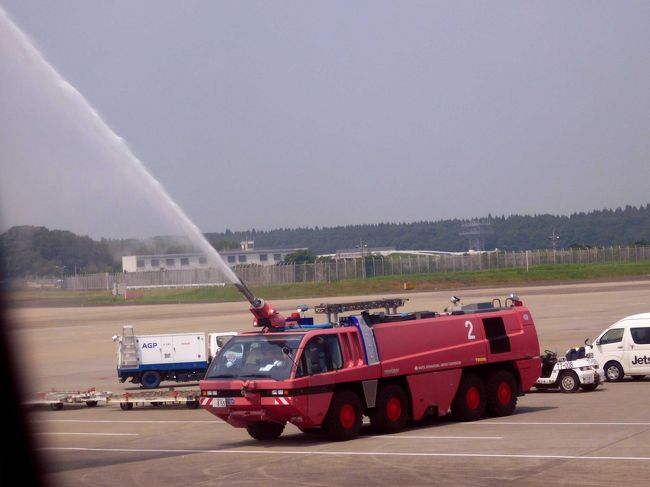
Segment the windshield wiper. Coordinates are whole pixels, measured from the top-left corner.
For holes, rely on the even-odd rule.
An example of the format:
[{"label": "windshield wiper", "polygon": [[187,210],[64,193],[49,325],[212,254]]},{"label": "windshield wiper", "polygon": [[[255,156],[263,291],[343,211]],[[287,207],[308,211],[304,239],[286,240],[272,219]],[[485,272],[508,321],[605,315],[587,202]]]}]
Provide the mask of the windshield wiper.
[{"label": "windshield wiper", "polygon": [[265,374],[255,373],[253,374],[249,374],[241,375],[238,377],[245,378],[272,378],[272,375],[268,374]]},{"label": "windshield wiper", "polygon": [[236,376],[233,374],[219,374],[215,375],[211,375],[207,377],[208,379],[225,378],[233,378]]}]

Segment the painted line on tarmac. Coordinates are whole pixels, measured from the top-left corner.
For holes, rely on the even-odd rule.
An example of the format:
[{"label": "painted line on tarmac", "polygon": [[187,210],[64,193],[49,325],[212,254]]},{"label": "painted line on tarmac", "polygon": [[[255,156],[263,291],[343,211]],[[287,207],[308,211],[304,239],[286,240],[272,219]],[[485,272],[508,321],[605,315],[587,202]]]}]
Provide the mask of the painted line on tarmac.
[{"label": "painted line on tarmac", "polygon": [[480,440],[484,439],[495,440],[500,440],[504,437],[496,436],[424,436],[416,435],[412,436],[402,435],[376,435],[369,438],[378,438],[403,439],[463,439]]},{"label": "painted line on tarmac", "polygon": [[[197,420],[87,420],[65,419],[46,419],[44,420],[34,420],[33,423],[132,423],[155,424],[173,423],[182,424],[206,424],[227,425],[224,421],[204,420],[203,421]],[[501,422],[477,421],[472,423],[472,426],[479,425],[487,425],[494,426],[505,425],[522,426],[541,425],[578,426],[582,425],[587,426],[650,426],[650,422],[545,422]]]},{"label": "painted line on tarmac", "polygon": [[41,433],[34,433],[37,435],[82,435],[103,436],[139,436],[139,433],[103,433],[81,432],[43,432]]},{"label": "painted line on tarmac", "polygon": [[108,453],[137,453],[190,454],[234,454],[238,455],[245,454],[258,455],[329,456],[384,456],[407,457],[439,457],[462,458],[490,458],[569,460],[619,461],[623,460],[634,461],[650,461],[650,457],[610,456],[549,455],[517,454],[444,453],[390,452],[365,452],[343,451],[315,451],[293,450],[276,450],[272,451],[258,450],[207,450],[185,449],[138,449],[59,447],[46,447],[39,450],[54,451],[76,451]]},{"label": "painted line on tarmac", "polygon": [[[43,420],[34,420],[33,423],[132,423],[155,424],[173,423],[182,424],[208,424],[224,425],[228,424],[222,421],[206,420],[202,421],[198,420],[87,420],[65,419],[47,419]],[[582,425],[587,426],[650,426],[650,422],[545,422],[501,422],[477,421],[472,423],[472,426],[479,425],[487,425],[494,426],[505,425],[522,426],[541,425],[578,426]]]},{"label": "painted line on tarmac", "polygon": [[225,425],[226,423],[222,421],[200,421],[168,420],[76,420],[70,419],[66,420],[62,419],[51,419],[49,420],[35,420],[34,423],[79,423],[146,423],[156,424],[165,423],[178,423],[182,424],[186,423],[193,424],[210,424]]}]

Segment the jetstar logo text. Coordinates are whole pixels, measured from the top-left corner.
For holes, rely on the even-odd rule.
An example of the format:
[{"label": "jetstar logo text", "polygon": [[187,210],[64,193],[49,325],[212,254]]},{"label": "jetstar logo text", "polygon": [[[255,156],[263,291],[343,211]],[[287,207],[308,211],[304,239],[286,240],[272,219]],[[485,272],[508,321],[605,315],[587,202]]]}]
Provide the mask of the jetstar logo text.
[{"label": "jetstar logo text", "polygon": [[633,364],[631,365],[641,365],[639,364],[649,365],[650,363],[650,357],[645,356],[641,357],[639,357],[635,356],[631,363]]}]

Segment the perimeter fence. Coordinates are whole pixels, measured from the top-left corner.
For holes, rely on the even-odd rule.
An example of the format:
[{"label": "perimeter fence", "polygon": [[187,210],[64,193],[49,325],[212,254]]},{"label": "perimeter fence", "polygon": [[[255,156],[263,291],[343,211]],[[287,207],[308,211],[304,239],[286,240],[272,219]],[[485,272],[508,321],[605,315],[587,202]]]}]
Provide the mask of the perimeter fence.
[{"label": "perimeter fence", "polygon": [[[234,271],[245,283],[254,285],[289,284],[307,282],[325,282],[386,276],[406,275],[426,273],[442,273],[513,268],[526,268],[543,265],[585,264],[598,263],[623,263],[650,260],[650,246],[621,247],[611,246],[598,248],[524,251],[500,251],[480,253],[448,254],[395,254],[388,256],[373,255],[306,264],[251,265],[235,266]],[[191,269],[120,273],[107,273],[67,276],[60,280],[60,287],[70,290],[113,290],[125,286],[130,289],[222,286],[228,283],[226,278],[218,269]]]}]

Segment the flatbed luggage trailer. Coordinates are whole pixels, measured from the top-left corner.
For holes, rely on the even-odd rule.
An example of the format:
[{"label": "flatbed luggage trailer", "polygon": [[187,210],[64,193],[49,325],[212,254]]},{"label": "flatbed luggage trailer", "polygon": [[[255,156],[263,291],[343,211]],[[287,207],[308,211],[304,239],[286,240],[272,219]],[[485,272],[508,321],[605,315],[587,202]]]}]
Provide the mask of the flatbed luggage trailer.
[{"label": "flatbed luggage trailer", "polygon": [[97,391],[93,388],[85,391],[75,390],[66,391],[64,390],[55,390],[38,393],[37,398],[29,400],[24,403],[27,406],[37,407],[42,406],[48,407],[54,410],[61,410],[66,406],[79,406],[84,404],[88,407],[94,407],[101,403],[105,404],[110,400],[112,393],[108,391]]},{"label": "flatbed luggage trailer", "polygon": [[136,392],[135,393],[127,392],[121,396],[116,396],[111,398],[110,402],[119,403],[121,410],[131,410],[136,406],[150,406],[154,407],[171,406],[185,406],[191,409],[195,409],[199,407],[199,391],[180,391],[170,388],[170,391],[158,391]]},{"label": "flatbed luggage trailer", "polygon": [[[461,307],[455,297],[454,305],[441,313],[431,312],[395,313],[405,300],[377,300],[368,302],[319,305],[315,311],[327,314],[329,322],[319,325],[299,325],[286,320],[270,305],[260,300],[251,300],[255,323],[262,331],[244,333],[230,341],[223,351],[236,350],[242,360],[226,362],[225,353],[215,359],[201,384],[201,407],[235,427],[244,427],[253,438],[267,440],[278,438],[288,422],[305,432],[325,431],[334,441],[352,439],[359,433],[364,414],[379,432],[396,432],[404,428],[408,421],[421,419],[428,415],[442,416],[452,413],[459,421],[474,421],[487,415],[504,417],[514,411],[518,397],[529,390],[540,375],[541,364],[538,338],[531,312],[516,295],[510,295],[502,307],[500,299]],[[270,362],[252,360],[253,353],[264,349],[275,357]],[[340,317],[345,311],[362,311],[358,314]],[[370,312],[383,307],[385,312]]]}]

